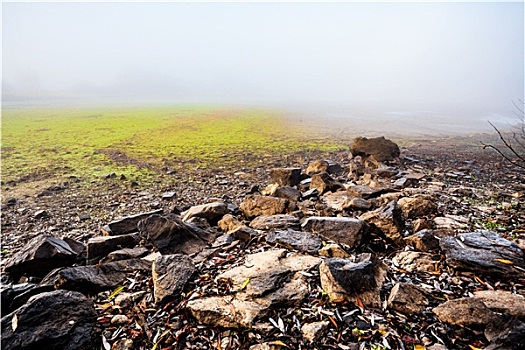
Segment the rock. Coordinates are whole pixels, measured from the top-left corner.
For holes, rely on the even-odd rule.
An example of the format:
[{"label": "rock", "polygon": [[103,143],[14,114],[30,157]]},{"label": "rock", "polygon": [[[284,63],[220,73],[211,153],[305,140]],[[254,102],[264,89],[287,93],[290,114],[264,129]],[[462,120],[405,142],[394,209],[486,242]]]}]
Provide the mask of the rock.
[{"label": "rock", "polygon": [[345,244],[351,247],[355,247],[361,243],[362,238],[368,229],[368,225],[363,221],[358,219],[338,217],[310,217],[302,225],[303,229],[310,232],[318,234],[337,243]]},{"label": "rock", "polygon": [[525,267],[524,253],[517,245],[501,237],[497,234],[489,231],[479,232],[464,233],[460,234],[456,237],[448,237],[441,239],[440,246],[445,257],[448,265],[457,268],[489,275],[512,277],[525,275],[524,271]]},{"label": "rock", "polygon": [[100,260],[101,264],[122,260],[133,259],[140,258],[146,256],[149,252],[149,250],[143,247],[138,247],[134,248],[126,248],[117,250],[110,253],[107,256]]},{"label": "rock", "polygon": [[445,346],[441,344],[434,344],[429,347],[426,347],[426,350],[447,350],[449,349]]},{"label": "rock", "polygon": [[249,195],[245,197],[245,199],[240,206],[240,210],[244,213],[247,218],[253,218],[257,216],[264,215],[272,215],[284,213],[287,207],[288,201],[280,198],[266,196],[254,195]]},{"label": "rock", "polygon": [[383,178],[391,178],[396,176],[399,172],[398,168],[385,166],[380,166],[379,168],[375,169],[373,173],[377,174],[378,177]]},{"label": "rock", "polygon": [[349,195],[345,192],[341,191],[339,191],[332,193],[330,192],[322,196],[322,201],[335,210],[340,211],[344,210],[349,208],[349,204],[350,199]]},{"label": "rock", "polygon": [[333,258],[325,259],[319,268],[320,274],[321,285],[324,290],[332,300],[349,300],[355,302],[355,296],[359,297],[364,305],[372,307],[379,307],[381,304],[380,292],[386,273],[387,268],[384,264],[369,253],[363,253],[349,259]]},{"label": "rock", "polygon": [[353,198],[348,202],[346,203],[346,207],[348,208],[360,210],[366,210],[370,209],[372,205],[371,201],[361,198]]},{"label": "rock", "polygon": [[222,202],[215,202],[206,204],[194,206],[192,207],[182,215],[183,219],[182,220],[186,222],[191,218],[196,217],[203,218],[207,220],[210,225],[214,225],[225,215],[229,213],[229,210],[227,204]]},{"label": "rock", "polygon": [[458,220],[460,218],[444,217],[435,217],[434,220],[435,225],[437,229],[442,229],[463,230],[468,229],[469,225],[468,226],[468,219],[466,219],[467,222],[462,222]]},{"label": "rock", "polygon": [[305,171],[307,175],[311,176],[315,174],[319,174],[324,172],[328,172],[328,170],[329,164],[327,160],[323,160],[319,159],[314,161],[310,163]]},{"label": "rock", "polygon": [[407,244],[411,246],[420,251],[427,252],[435,249],[439,247],[439,241],[430,230],[424,229],[414,234],[409,236],[404,239]]},{"label": "rock", "polygon": [[422,312],[429,303],[422,289],[410,283],[397,283],[391,290],[387,303],[388,307],[404,314],[410,315],[414,313]]},{"label": "rock", "polygon": [[347,190],[348,196],[355,197],[367,199],[378,197],[386,191],[384,188],[375,188],[363,185],[353,185],[347,188]]},{"label": "rock", "polygon": [[242,327],[249,328],[254,322],[254,320],[263,315],[267,309],[264,306],[253,301],[232,299],[230,296],[212,296],[188,301],[186,307],[200,324],[217,327],[234,328]]},{"label": "rock", "polygon": [[268,243],[279,244],[285,247],[294,249],[310,254],[317,254],[322,245],[322,241],[320,237],[316,235],[306,232],[297,231],[290,229],[285,231],[279,230],[273,230],[268,233],[265,238]]},{"label": "rock", "polygon": [[58,271],[54,283],[56,289],[64,289],[78,291],[91,294],[110,289],[115,288],[126,280],[126,277],[138,271],[147,271],[151,270],[151,264],[141,259],[130,259],[103,264],[96,266],[83,266],[67,268]]},{"label": "rock", "polygon": [[348,253],[342,248],[337,244],[327,244],[327,245],[321,248],[318,253],[321,256],[331,258],[349,258],[352,256]]},{"label": "rock", "polygon": [[152,215],[158,214],[162,214],[162,209],[153,211],[125,217],[121,219],[111,222],[107,225],[102,228],[103,234],[112,236],[115,235],[119,235],[131,233],[139,231],[137,226],[140,221],[147,218]]},{"label": "rock", "polygon": [[301,196],[301,192],[297,189],[289,186],[283,186],[281,187],[277,187],[273,193],[272,195],[276,197],[284,199],[292,202],[296,202],[300,200]]},{"label": "rock", "polygon": [[184,255],[179,254],[175,255],[166,255],[159,257],[153,262],[152,269],[155,303],[159,304],[165,301],[169,298],[175,297],[181,293],[188,281],[195,272],[195,266],[191,259]]},{"label": "rock", "polygon": [[354,157],[357,156],[362,156],[364,157],[373,156],[375,160],[379,162],[392,161],[400,156],[400,150],[397,144],[383,137],[373,138],[368,139],[364,137],[359,137],[355,139],[350,147],[350,151]]},{"label": "rock", "polygon": [[21,250],[13,254],[10,258],[5,261],[4,271],[16,279],[23,275],[43,277],[53,269],[72,265],[76,261],[77,253],[66,242],[58,238],[48,235],[39,235],[27,243]]},{"label": "rock", "polygon": [[100,338],[96,330],[96,322],[97,314],[94,307],[93,302],[80,293],[60,290],[38,294],[30,298],[27,303],[12,313],[4,316],[1,320],[2,335],[1,340],[2,349],[63,349],[73,350],[90,349],[94,350],[100,348]]},{"label": "rock", "polygon": [[87,243],[87,256],[88,264],[94,264],[111,252],[118,250],[122,248],[132,248],[137,245],[140,239],[139,235],[136,233],[131,234],[127,234],[115,236],[101,236],[90,238]]},{"label": "rock", "polygon": [[334,192],[345,187],[342,184],[336,181],[327,173],[319,173],[321,174],[316,174],[312,176],[310,185],[310,189],[316,189],[320,195],[329,191]]},{"label": "rock", "polygon": [[129,318],[125,315],[119,314],[112,317],[110,323],[113,325],[120,325],[125,324],[129,322]]},{"label": "rock", "polygon": [[279,214],[275,215],[262,215],[257,217],[250,222],[249,226],[255,229],[261,230],[280,229],[289,229],[287,228],[296,229],[300,229],[300,224],[299,219],[291,215],[283,214]]},{"label": "rock", "polygon": [[489,350],[520,350],[525,348],[525,323],[517,319],[513,318],[503,324],[499,326],[499,331],[495,334],[487,337],[487,330],[484,332],[488,340],[489,338],[490,344],[484,349]]},{"label": "rock", "polygon": [[416,233],[422,230],[428,229],[432,229],[433,227],[433,220],[426,219],[422,218],[415,219],[412,223],[413,232]]},{"label": "rock", "polygon": [[16,309],[26,303],[29,298],[33,296],[45,292],[49,292],[55,289],[51,286],[46,286],[42,287],[37,284],[33,283],[25,283],[10,285],[1,285],[1,301],[0,305],[1,309],[1,314],[5,315]]},{"label": "rock", "polygon": [[231,214],[227,214],[222,217],[222,218],[218,223],[219,228],[224,232],[229,232],[234,230],[240,227],[244,226],[244,224]]},{"label": "rock", "polygon": [[163,193],[162,192],[161,198],[164,200],[171,200],[175,198],[176,196],[176,192],[172,191],[168,191]]},{"label": "rock", "polygon": [[429,216],[433,214],[437,211],[437,206],[433,200],[428,196],[423,196],[419,195],[419,196],[401,198],[398,202],[398,204],[406,218],[416,218],[425,216]]},{"label": "rock", "polygon": [[461,326],[485,326],[494,320],[496,316],[483,302],[475,298],[462,298],[458,299],[450,300],[436,307],[432,310],[442,322],[444,322]]},{"label": "rock", "polygon": [[393,259],[395,264],[396,264],[402,269],[410,273],[415,272],[423,273],[428,272],[436,272],[436,266],[439,262],[439,256],[435,260],[432,255],[427,253],[410,251],[403,251],[398,253],[397,253]]},{"label": "rock", "polygon": [[300,181],[301,169],[299,168],[279,168],[270,170],[270,179],[271,183],[275,183],[281,186],[294,186],[298,185]]},{"label": "rock", "polygon": [[330,323],[329,321],[319,321],[317,322],[313,322],[302,325],[301,330],[302,336],[306,339],[311,343],[316,342],[319,338],[323,336],[327,329]]},{"label": "rock", "polygon": [[190,223],[183,222],[180,217],[174,214],[169,214],[165,216],[153,215],[139,222],[138,226],[140,236],[148,242],[152,243],[155,248],[162,254],[176,254],[180,253],[187,254],[192,254],[200,252],[210,243],[214,240],[216,235],[211,231],[202,229]]},{"label": "rock", "polygon": [[481,300],[487,307],[493,311],[514,316],[525,319],[525,297],[507,291],[499,290],[485,290],[473,292],[475,298]]},{"label": "rock", "polygon": [[281,345],[276,344],[273,342],[267,342],[265,343],[257,344],[250,346],[249,350],[279,350],[283,349],[283,346]]},{"label": "rock", "polygon": [[376,229],[383,233],[388,239],[397,244],[403,244],[403,240],[402,233],[404,229],[404,221],[402,217],[400,208],[395,201],[391,201],[390,203],[383,207],[372,211],[366,212],[358,218],[365,221],[372,226],[373,229]]},{"label": "rock", "polygon": [[44,218],[49,216],[49,213],[45,210],[38,210],[34,213],[34,217],[37,219],[39,219]]},{"label": "rock", "polygon": [[[281,287],[260,298],[253,299],[254,301],[268,308],[271,307],[289,307],[293,306],[297,307],[309,294],[309,286],[305,276],[299,273],[295,273],[289,282],[285,282]],[[245,297],[244,293],[240,293],[240,297]]]}]

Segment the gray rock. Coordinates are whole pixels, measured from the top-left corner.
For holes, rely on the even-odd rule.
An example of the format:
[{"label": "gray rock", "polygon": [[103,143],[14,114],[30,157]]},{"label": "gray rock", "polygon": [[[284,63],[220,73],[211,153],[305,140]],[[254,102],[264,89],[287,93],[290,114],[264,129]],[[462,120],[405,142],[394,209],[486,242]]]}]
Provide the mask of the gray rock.
[{"label": "gray rock", "polygon": [[270,179],[271,183],[275,183],[281,186],[294,186],[298,185],[300,181],[301,169],[299,168],[279,168],[270,170]]},{"label": "gray rock", "polygon": [[511,292],[500,290],[484,290],[474,292],[474,298],[481,300],[488,308],[496,312],[510,315],[525,319],[525,297],[515,294]]},{"label": "gray rock", "polygon": [[316,235],[306,232],[297,231],[289,229],[284,231],[282,230],[273,230],[268,233],[265,238],[268,243],[277,244],[290,248],[298,250],[306,253],[313,254],[317,254],[322,245],[322,241],[320,237]]},{"label": "gray rock", "polygon": [[372,307],[379,307],[381,304],[380,292],[386,273],[387,268],[384,264],[369,253],[365,253],[349,259],[333,258],[325,259],[319,268],[320,274],[321,285],[324,290],[332,300],[349,300],[355,303],[355,296],[359,297],[364,305]]},{"label": "gray rock", "polygon": [[302,226],[305,231],[307,231],[318,234],[337,243],[345,244],[351,247],[354,247],[360,244],[364,234],[368,231],[368,225],[363,221],[358,219],[338,217],[310,217],[304,222]]},{"label": "gray rock", "polygon": [[262,215],[272,215],[284,213],[287,207],[288,201],[281,198],[267,196],[253,195],[249,195],[245,197],[245,199],[240,206],[240,210],[244,213],[247,218],[253,218]]},{"label": "gray rock", "polygon": [[[126,277],[138,271],[151,271],[151,263],[141,259],[130,259],[103,264],[95,266],[83,266],[67,268],[57,271],[54,281],[55,288],[60,289],[64,289],[78,291],[91,294],[114,288],[126,281]],[[44,278],[45,281],[52,276]]]},{"label": "gray rock", "polygon": [[133,259],[140,258],[146,256],[149,252],[149,250],[143,247],[138,247],[134,248],[126,248],[117,250],[110,253],[104,258],[100,260],[101,265],[102,264],[122,260]]},{"label": "gray rock", "polygon": [[323,336],[327,329],[330,323],[329,321],[320,321],[314,322],[304,324],[301,328],[301,335],[311,343],[316,342],[319,338]]},{"label": "gray rock", "polygon": [[342,184],[333,179],[328,173],[319,173],[321,174],[316,174],[312,176],[310,185],[310,189],[316,189],[320,195],[329,191],[334,192],[345,187]]},{"label": "gray rock", "polygon": [[397,283],[391,290],[387,303],[388,307],[401,313],[409,315],[423,311],[429,303],[422,289],[410,283]]},{"label": "gray rock", "polygon": [[262,215],[257,217],[250,222],[249,226],[255,229],[261,230],[280,229],[286,229],[290,228],[292,229],[296,229],[300,228],[300,224],[299,219],[291,215],[283,214],[278,214],[276,215]]},{"label": "gray rock", "polygon": [[477,272],[486,275],[492,275],[512,277],[525,275],[525,261],[523,251],[515,244],[501,237],[497,233],[486,231],[484,232],[478,232],[464,233],[460,234],[456,237],[449,237],[443,238],[440,242],[440,246],[444,255],[445,255],[447,264],[453,267],[465,270]]},{"label": "gray rock", "polygon": [[[521,350],[525,348],[525,323],[515,318],[513,318],[502,324],[498,325],[498,330],[495,334],[487,336],[487,330],[484,332],[488,340],[489,338],[490,344],[484,350]],[[498,322],[492,322],[495,323],[500,323]]]},{"label": "gray rock", "polygon": [[402,235],[404,228],[404,221],[399,207],[395,201],[392,201],[384,207],[371,211],[367,212],[360,216],[359,219],[363,220],[372,226],[373,229],[376,229],[383,233],[388,239],[397,244],[402,244],[404,243]]},{"label": "gray rock", "polygon": [[152,269],[155,302],[158,304],[163,302],[169,298],[176,297],[184,288],[188,281],[195,272],[195,265],[189,257],[179,254],[174,255],[166,255],[159,257],[153,262]]},{"label": "gray rock", "polygon": [[333,193],[330,192],[322,196],[322,201],[330,207],[334,209],[334,210],[341,211],[349,208],[349,202],[351,199],[349,195],[346,192],[342,191],[338,191]]},{"label": "gray rock", "polygon": [[227,204],[222,202],[215,202],[201,205],[193,206],[182,215],[183,221],[187,221],[191,218],[197,217],[206,219],[210,225],[214,225],[225,215],[229,213],[229,210]]},{"label": "gray rock", "polygon": [[420,252],[410,251],[403,251],[398,253],[397,253],[393,259],[401,269],[406,271],[410,273],[415,272],[423,273],[432,272],[436,272],[436,264],[439,263],[439,257],[434,258],[432,254]]},{"label": "gray rock", "polygon": [[55,268],[70,266],[76,261],[77,254],[66,242],[58,238],[48,235],[39,235],[31,240],[19,251],[13,254],[13,256],[6,260],[5,264],[4,271],[16,279],[23,275],[43,277]]},{"label": "gray rock", "polygon": [[139,222],[138,226],[140,236],[145,240],[150,243],[162,254],[176,254],[180,253],[187,254],[192,254],[200,252],[210,243],[215,239],[216,233],[210,230],[204,230],[190,223],[185,223],[177,215],[169,214],[167,216],[153,215]]},{"label": "gray rock", "polygon": [[96,330],[96,322],[97,314],[94,307],[93,302],[80,293],[68,291],[58,290],[39,294],[30,298],[27,303],[12,313],[4,316],[1,320],[2,335],[1,340],[2,349],[35,349],[94,350],[100,348],[100,338]]},{"label": "gray rock", "polygon": [[384,188],[375,188],[363,185],[353,185],[347,188],[347,190],[348,196],[355,197],[367,199],[378,197],[386,191]]},{"label": "gray rock", "polygon": [[305,171],[307,175],[311,176],[317,174],[323,173],[324,172],[328,172],[329,163],[327,160],[323,160],[319,159],[314,161],[310,163]]},{"label": "gray rock", "polygon": [[293,202],[298,202],[301,197],[301,193],[298,189],[288,186],[284,186],[280,187],[277,187],[275,190],[272,195],[276,197],[280,198]]},{"label": "gray rock", "polygon": [[361,198],[352,198],[351,200],[347,202],[346,207],[349,208],[360,210],[366,210],[370,209],[372,205],[371,201]]},{"label": "gray rock", "polygon": [[461,298],[459,299],[450,300],[436,307],[432,310],[442,322],[444,322],[461,326],[485,326],[491,322],[493,322],[496,316],[483,302],[475,298]]},{"label": "gray rock", "polygon": [[115,236],[101,236],[90,238],[87,243],[87,258],[88,264],[94,264],[111,252],[118,250],[122,248],[132,248],[137,245],[140,240],[140,236],[136,233],[131,234],[127,234]]},{"label": "gray rock", "polygon": [[121,219],[111,222],[107,225],[102,228],[103,233],[109,236],[126,234],[135,232],[139,231],[137,226],[140,221],[147,218],[152,215],[157,214],[162,214],[163,210],[159,209],[154,211],[143,213],[125,217]]},{"label": "gray rock", "polygon": [[368,139],[364,137],[359,137],[355,139],[350,147],[350,151],[354,157],[357,156],[362,156],[364,157],[373,156],[375,160],[379,162],[392,161],[400,156],[400,150],[398,145],[391,141],[382,137],[372,138]]},{"label": "gray rock", "polygon": [[402,211],[404,216],[411,219],[420,217],[429,216],[437,212],[437,206],[431,197],[419,195],[419,196],[410,197],[406,197],[399,199],[398,204]]}]

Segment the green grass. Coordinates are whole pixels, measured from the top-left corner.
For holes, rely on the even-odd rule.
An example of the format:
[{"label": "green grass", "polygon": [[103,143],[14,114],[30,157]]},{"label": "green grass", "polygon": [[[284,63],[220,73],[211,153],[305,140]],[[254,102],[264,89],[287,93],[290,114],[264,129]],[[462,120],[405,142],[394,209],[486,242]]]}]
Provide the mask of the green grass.
[{"label": "green grass", "polygon": [[276,112],[260,110],[243,110],[204,106],[180,106],[175,107],[76,109],[70,108],[8,109],[2,110],[2,176],[4,181],[17,180],[30,174],[41,176],[71,175],[95,177],[108,173],[153,175],[164,167],[175,167],[189,161],[197,162],[204,167],[217,166],[219,159],[221,163],[234,162],[248,154],[287,153],[302,150],[322,149],[327,150],[336,149],[338,145],[320,141],[312,141],[306,131],[294,126]]}]

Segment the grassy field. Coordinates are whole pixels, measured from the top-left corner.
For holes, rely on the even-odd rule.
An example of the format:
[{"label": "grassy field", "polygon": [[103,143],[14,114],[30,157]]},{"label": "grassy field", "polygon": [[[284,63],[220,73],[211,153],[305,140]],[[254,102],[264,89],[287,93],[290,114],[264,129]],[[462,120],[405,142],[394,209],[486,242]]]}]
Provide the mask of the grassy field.
[{"label": "grassy field", "polygon": [[260,110],[245,110],[200,106],[180,106],[175,107],[76,109],[70,108],[6,109],[2,110],[2,178],[3,182],[29,180],[33,177],[54,177],[60,175],[73,175],[85,177],[97,177],[109,173],[150,176],[171,167],[180,167],[188,162],[203,167],[216,166],[220,163],[235,162],[249,154],[286,153],[301,150],[321,149],[328,150],[337,148],[336,144],[313,140],[308,132],[295,126],[276,112]]}]

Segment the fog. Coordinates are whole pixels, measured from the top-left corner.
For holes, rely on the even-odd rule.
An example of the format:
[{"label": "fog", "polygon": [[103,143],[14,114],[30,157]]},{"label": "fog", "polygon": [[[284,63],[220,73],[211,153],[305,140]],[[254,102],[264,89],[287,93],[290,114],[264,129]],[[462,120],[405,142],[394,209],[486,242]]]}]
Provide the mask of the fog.
[{"label": "fog", "polygon": [[477,127],[480,120],[512,118],[513,103],[524,96],[524,2],[449,3],[438,2],[386,3],[24,3],[3,3],[2,100],[4,106],[40,104],[158,104],[203,103],[283,108],[315,117],[349,118],[364,115],[407,120],[448,118],[445,124],[458,123],[459,117],[466,126]]}]

